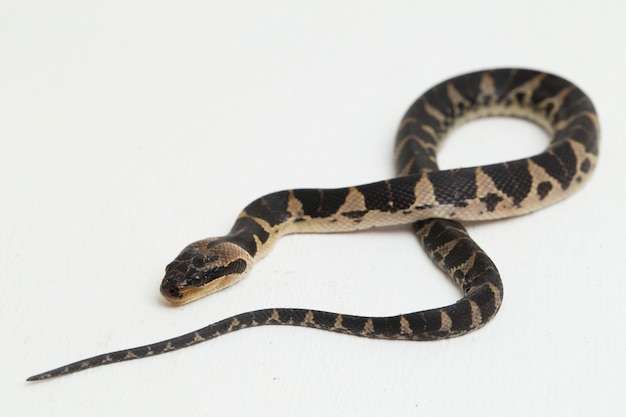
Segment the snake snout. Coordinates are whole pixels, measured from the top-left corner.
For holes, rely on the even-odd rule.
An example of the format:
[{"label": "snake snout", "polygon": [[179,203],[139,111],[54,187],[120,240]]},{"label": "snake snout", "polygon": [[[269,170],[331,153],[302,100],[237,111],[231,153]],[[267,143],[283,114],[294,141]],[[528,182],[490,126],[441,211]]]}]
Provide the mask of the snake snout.
[{"label": "snake snout", "polygon": [[172,272],[167,272],[161,283],[160,290],[161,294],[167,299],[172,302],[177,303],[182,299],[181,288],[185,285],[183,284],[184,278],[184,274],[177,271]]}]

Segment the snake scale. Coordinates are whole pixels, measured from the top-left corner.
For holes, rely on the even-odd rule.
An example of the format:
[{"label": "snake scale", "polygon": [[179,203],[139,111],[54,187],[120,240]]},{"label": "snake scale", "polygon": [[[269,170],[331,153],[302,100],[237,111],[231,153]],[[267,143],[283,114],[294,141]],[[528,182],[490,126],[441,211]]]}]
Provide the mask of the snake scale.
[{"label": "snake scale", "polygon": [[[309,327],[370,338],[413,340],[438,340],[462,335],[481,327],[497,314],[503,298],[502,282],[495,265],[470,237],[460,221],[480,221],[523,215],[559,201],[577,190],[593,172],[597,162],[599,126],[593,103],[577,86],[555,75],[526,69],[495,69],[464,74],[440,83],[426,92],[410,107],[400,124],[395,145],[396,177],[385,181],[337,189],[298,189],[275,192],[255,200],[244,209],[227,236],[202,240],[188,245],[167,267],[161,286],[162,295],[174,304],[183,304],[229,286],[241,279],[270,249],[281,236],[292,233],[339,232],[410,223],[425,250],[438,266],[450,276],[462,290],[463,298],[449,306],[388,317],[363,317],[307,309],[271,308],[238,314],[187,334],[157,343],[100,355],[30,377],[29,381],[46,379],[102,365],[161,354],[189,346],[241,329],[265,325],[288,325]],[[536,123],[548,132],[552,139],[543,153],[524,159],[491,165],[442,171],[437,167],[436,150],[448,133],[463,122],[485,116],[509,116],[527,119]]]}]

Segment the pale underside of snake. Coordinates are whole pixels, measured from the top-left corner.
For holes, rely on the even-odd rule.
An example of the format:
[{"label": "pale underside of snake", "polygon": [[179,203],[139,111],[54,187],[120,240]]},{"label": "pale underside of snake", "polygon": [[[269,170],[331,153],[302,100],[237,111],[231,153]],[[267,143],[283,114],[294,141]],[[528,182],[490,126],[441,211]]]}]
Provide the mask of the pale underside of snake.
[{"label": "pale underside of snake", "polygon": [[[482,327],[497,313],[503,298],[502,282],[495,265],[470,237],[458,220],[480,221],[523,215],[559,201],[577,190],[595,169],[598,152],[599,126],[593,103],[577,86],[555,75],[523,69],[495,69],[466,74],[445,81],[430,89],[410,107],[400,124],[395,147],[397,177],[376,183],[337,189],[298,189],[276,192],[255,200],[244,209],[227,236],[206,239],[190,244],[167,267],[161,286],[162,295],[174,304],[183,304],[227,287],[241,279],[270,249],[279,237],[287,234],[340,232],[411,223],[424,249],[437,265],[453,279],[462,291],[462,298],[450,306],[386,317],[363,317],[306,309],[272,308],[243,313],[220,321],[193,332],[157,343],[100,355],[30,377],[29,381],[46,379],[102,365],[156,355],[186,347],[244,328],[266,325],[288,325],[309,327],[363,337],[422,341],[456,337]],[[552,138],[545,152],[529,158],[485,166],[439,171],[436,159],[436,150],[446,135],[463,122],[485,116],[511,116],[531,120],[544,128]]]}]

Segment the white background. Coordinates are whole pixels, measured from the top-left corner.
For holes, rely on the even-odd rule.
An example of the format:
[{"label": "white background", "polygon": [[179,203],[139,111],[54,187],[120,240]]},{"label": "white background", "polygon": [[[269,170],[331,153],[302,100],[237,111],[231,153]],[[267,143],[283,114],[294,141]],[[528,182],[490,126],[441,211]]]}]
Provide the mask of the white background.
[{"label": "white background", "polygon": [[[626,414],[626,363],[624,359],[624,165],[626,128],[623,5],[618,2],[533,1],[380,2],[348,1],[289,2],[125,1],[19,0],[0,3],[0,411],[3,415],[88,416],[143,415],[198,416],[234,415],[311,416],[348,415],[578,416]],[[170,308],[157,291],[165,266],[188,242],[227,232],[239,211],[252,199],[275,190],[297,187],[337,187],[379,180],[393,175],[392,152],[396,125],[414,99],[432,85],[459,73],[495,66],[521,66],[553,71],[578,83],[594,100],[601,118],[603,138],[599,168],[587,187],[561,204],[522,218],[468,226],[474,237],[496,262],[503,276],[506,297],[499,315],[484,329],[462,338],[432,343],[376,341],[299,328],[266,327],[238,332],[193,348],[153,358],[105,367],[41,383],[24,383],[27,376],[91,355],[165,339],[242,311],[275,306],[304,307],[367,315],[388,315],[445,305],[459,298],[459,291],[429,262],[406,227],[352,234],[286,237],[239,285],[190,305]],[[522,121],[485,120],[460,128],[445,145],[439,161],[446,168],[503,161],[540,152],[548,140],[537,127]]]}]

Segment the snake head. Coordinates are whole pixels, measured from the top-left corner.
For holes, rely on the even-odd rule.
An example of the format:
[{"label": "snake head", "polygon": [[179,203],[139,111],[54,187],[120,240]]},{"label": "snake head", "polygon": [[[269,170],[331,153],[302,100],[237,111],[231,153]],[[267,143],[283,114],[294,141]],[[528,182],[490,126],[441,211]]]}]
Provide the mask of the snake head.
[{"label": "snake head", "polygon": [[166,273],[162,281],[160,289],[162,295],[173,304],[184,304],[227,287],[239,281],[252,266],[253,260],[249,253],[237,245],[219,238],[211,238],[192,243],[183,249],[179,255],[166,267]]}]

